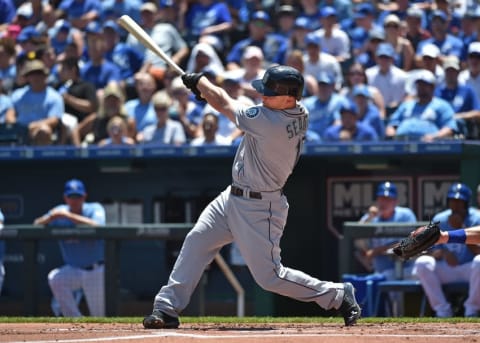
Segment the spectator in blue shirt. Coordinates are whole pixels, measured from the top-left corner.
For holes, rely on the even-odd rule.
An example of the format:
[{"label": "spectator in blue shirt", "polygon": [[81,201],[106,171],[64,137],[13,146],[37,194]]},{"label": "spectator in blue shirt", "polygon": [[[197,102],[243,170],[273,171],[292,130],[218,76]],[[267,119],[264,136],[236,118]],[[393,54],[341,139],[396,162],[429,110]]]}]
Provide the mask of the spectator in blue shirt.
[{"label": "spectator in blue shirt", "polygon": [[[82,314],[74,298],[74,291],[83,290],[91,316],[105,316],[104,255],[104,240],[60,240],[59,244],[63,259],[65,264],[48,272],[48,282],[53,295],[59,303],[61,312],[66,317],[80,317]],[[86,202],[87,194],[86,189],[82,181],[75,179],[71,179],[65,183],[63,197],[65,203],[56,206],[42,216],[35,219],[34,224],[39,225],[46,225],[61,228],[70,228],[78,225],[95,226],[105,226],[105,209],[100,203],[92,202]]]},{"label": "spectator in blue shirt", "polygon": [[340,108],[340,124],[336,124],[327,128],[323,136],[323,140],[328,142],[355,141],[374,141],[378,140],[378,136],[374,129],[368,123],[360,122],[359,119],[359,112],[357,106],[351,102],[345,102]]},{"label": "spectator in blue shirt", "polygon": [[47,85],[47,78],[49,71],[41,60],[32,60],[26,62],[21,74],[26,78],[28,85],[18,89],[12,93],[12,100],[16,114],[16,122],[28,130],[28,137],[31,144],[36,145],[48,145],[53,143],[53,138],[52,134],[57,130],[61,118],[64,112],[64,103],[60,94],[53,88]]},{"label": "spectator in blue shirt", "polygon": [[340,118],[339,109],[348,100],[334,91],[334,78],[325,73],[321,73],[318,78],[318,89],[317,94],[311,96],[303,99],[302,102],[309,112],[309,124],[307,134],[307,141],[317,141],[321,140],[327,128],[332,125],[340,123]]},{"label": "spectator in blue shirt", "polygon": [[378,107],[373,103],[372,98],[370,91],[370,87],[366,85],[359,84],[353,87],[352,94],[353,100],[357,108],[358,112],[358,121],[372,127],[375,131],[379,139],[383,139],[385,135],[385,127],[384,122],[380,114]]},{"label": "spectator in blue shirt", "polygon": [[399,107],[391,116],[386,129],[386,137],[398,137],[412,139],[419,139],[426,142],[431,142],[437,139],[452,137],[454,133],[458,131],[457,125],[454,116],[454,112],[450,104],[444,100],[434,96],[436,78],[429,70],[422,70],[417,76],[415,84],[416,86],[416,98],[409,100],[403,102]]},{"label": "spectator in blue shirt", "polygon": [[217,44],[220,43],[219,49],[223,50],[224,48],[223,43],[226,32],[232,28],[232,19],[227,5],[223,2],[219,2],[212,0],[194,0],[196,1],[191,1],[190,6],[185,16],[185,24],[187,44],[192,47],[197,43],[202,41],[202,37],[209,36],[213,36]]},{"label": "spectator in blue shirt", "polygon": [[58,6],[56,14],[57,18],[65,17],[72,25],[74,27],[81,30],[85,29],[89,23],[93,22],[100,19],[101,9],[101,5],[99,1],[95,0],[61,0]]},{"label": "spectator in blue shirt", "polygon": [[262,49],[264,55],[266,67],[272,63],[276,63],[280,64],[284,63],[289,41],[284,37],[275,33],[269,33],[271,26],[271,20],[269,15],[263,11],[258,11],[253,13],[248,25],[249,31],[249,36],[235,44],[226,58],[227,66],[228,70],[240,68],[243,54],[246,47],[252,45],[257,46]]},{"label": "spectator in blue shirt", "polygon": [[83,80],[93,83],[98,90],[105,88],[110,83],[119,83],[121,80],[121,72],[119,67],[105,58],[106,48],[105,40],[103,30],[101,26],[98,22],[92,22],[87,26],[86,30],[87,50],[88,58],[81,70],[81,76]]},{"label": "spectator in blue shirt", "polygon": [[129,45],[120,41],[120,28],[114,21],[110,20],[103,24],[103,35],[106,45],[106,49],[105,58],[119,67],[120,71],[120,76],[125,88],[127,89],[134,86],[134,74],[139,71],[143,64],[144,58],[144,54]]},{"label": "spectator in blue shirt", "polygon": [[476,95],[472,88],[467,85],[460,85],[458,81],[459,73],[461,69],[459,61],[456,56],[449,56],[444,60],[443,67],[445,74],[445,83],[436,88],[435,95],[447,101],[453,108],[459,131],[465,138],[469,138],[471,139],[478,138],[478,129],[475,119],[480,116],[480,104]]},{"label": "spectator in blue shirt", "polygon": [[16,12],[15,6],[12,0],[0,0],[0,24],[7,24],[11,23],[14,18],[15,18]]},{"label": "spectator in blue shirt", "polygon": [[461,58],[463,50],[463,42],[458,38],[452,34],[448,30],[448,17],[446,13],[439,10],[437,10],[432,13],[431,25],[431,29],[432,37],[428,39],[421,41],[418,45],[416,54],[417,64],[419,64],[419,60],[421,59],[422,47],[427,44],[434,44],[439,48],[441,56],[455,55],[459,58]]},{"label": "spectator in blue shirt", "polygon": [[147,126],[156,124],[156,115],[153,107],[152,98],[157,88],[155,79],[150,73],[140,72],[135,75],[135,86],[137,97],[133,99],[129,100],[125,103],[125,109],[129,117],[134,119],[136,132],[140,132]]}]

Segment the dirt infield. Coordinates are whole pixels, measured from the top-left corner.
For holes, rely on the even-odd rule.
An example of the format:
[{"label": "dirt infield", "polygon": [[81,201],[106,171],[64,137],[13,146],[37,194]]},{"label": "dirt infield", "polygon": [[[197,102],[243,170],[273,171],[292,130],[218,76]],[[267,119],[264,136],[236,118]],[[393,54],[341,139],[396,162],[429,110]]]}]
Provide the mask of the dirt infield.
[{"label": "dirt infield", "polygon": [[268,343],[293,342],[308,343],[312,342],[333,343],[390,343],[407,342],[411,343],[480,342],[480,324],[476,323],[417,323],[413,324],[397,323],[373,324],[361,323],[353,327],[344,327],[340,324],[235,324],[224,325],[216,324],[184,324],[180,329],[172,330],[146,330],[139,324],[68,323],[0,323],[0,342],[46,343],[97,342],[134,342],[138,343],[151,342],[181,343],[204,342],[235,342],[246,343],[257,342]]}]

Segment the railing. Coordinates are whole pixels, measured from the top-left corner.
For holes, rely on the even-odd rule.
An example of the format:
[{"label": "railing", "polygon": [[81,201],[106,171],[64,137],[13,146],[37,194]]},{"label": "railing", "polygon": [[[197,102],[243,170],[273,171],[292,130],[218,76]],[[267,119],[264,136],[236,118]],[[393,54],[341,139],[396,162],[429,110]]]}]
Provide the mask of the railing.
[{"label": "railing", "polygon": [[428,222],[406,223],[369,223],[349,222],[345,222],[343,226],[343,237],[340,241],[339,252],[339,276],[341,280],[343,274],[351,273],[352,269],[352,265],[354,248],[354,240],[356,239],[378,237],[404,237],[417,227],[428,224]]},{"label": "railing", "polygon": [[[114,316],[118,314],[118,307],[119,291],[118,287],[119,257],[118,247],[121,240],[159,240],[182,241],[193,226],[193,223],[158,223],[160,224],[112,225],[101,227],[91,227],[81,226],[70,228],[47,227],[32,225],[6,225],[0,232],[0,239],[7,240],[17,240],[23,242],[24,262],[25,269],[24,276],[25,289],[24,300],[24,315],[33,316],[38,313],[38,291],[37,260],[38,242],[42,240],[77,239],[105,239],[105,303],[107,316]],[[244,291],[231,269],[218,253],[215,260],[223,273],[237,293],[237,316],[244,316]]]}]

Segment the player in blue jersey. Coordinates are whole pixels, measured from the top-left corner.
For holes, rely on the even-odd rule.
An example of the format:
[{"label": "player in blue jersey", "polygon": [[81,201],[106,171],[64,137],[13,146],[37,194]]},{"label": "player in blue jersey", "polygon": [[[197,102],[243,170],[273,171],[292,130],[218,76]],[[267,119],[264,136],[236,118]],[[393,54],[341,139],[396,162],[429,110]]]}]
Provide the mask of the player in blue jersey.
[{"label": "player in blue jersey", "polygon": [[[104,240],[77,240],[71,239],[59,241],[60,248],[65,264],[52,270],[48,275],[49,286],[60,307],[60,310],[64,317],[78,317],[82,315],[74,297],[74,292],[81,289],[84,293],[89,310],[91,316],[105,316],[104,256]],[[35,219],[34,224],[52,226],[60,228],[69,228],[79,226],[105,226],[105,209],[100,203],[92,202],[86,202],[87,194],[86,189],[82,181],[75,179],[71,179],[65,183],[63,196],[65,203],[56,206],[39,218]]]}]

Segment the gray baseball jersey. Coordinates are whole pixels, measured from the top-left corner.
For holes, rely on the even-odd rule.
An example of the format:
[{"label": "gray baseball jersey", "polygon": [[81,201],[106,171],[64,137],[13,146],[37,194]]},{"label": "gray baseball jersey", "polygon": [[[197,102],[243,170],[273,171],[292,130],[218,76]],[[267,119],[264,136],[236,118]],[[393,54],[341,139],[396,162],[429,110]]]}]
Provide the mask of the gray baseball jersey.
[{"label": "gray baseball jersey", "polygon": [[187,236],[169,278],[167,285],[161,288],[154,301],[154,309],[175,317],[187,306],[191,296],[204,270],[224,245],[235,242],[256,282],[264,289],[305,302],[315,302],[324,309],[339,308],[343,300],[344,290],[343,284],[318,280],[300,271],[282,266],[280,254],[280,242],[287,219],[289,203],[281,190],[300,156],[308,122],[308,111],[299,103],[293,110],[273,110],[260,106],[238,109],[236,113],[236,125],[246,133],[236,154],[232,170],[233,184],[226,189],[205,208],[194,227]]}]

